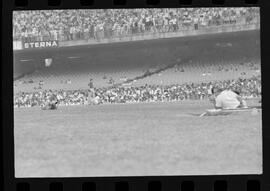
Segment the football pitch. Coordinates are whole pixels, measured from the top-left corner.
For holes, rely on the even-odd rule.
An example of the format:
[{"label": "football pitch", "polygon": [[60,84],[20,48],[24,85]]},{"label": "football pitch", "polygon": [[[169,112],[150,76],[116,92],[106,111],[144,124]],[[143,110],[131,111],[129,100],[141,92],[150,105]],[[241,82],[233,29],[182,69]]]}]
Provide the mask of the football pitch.
[{"label": "football pitch", "polygon": [[[240,112],[225,116],[198,117],[191,115],[201,113],[212,107],[206,99],[197,101],[188,101],[160,103],[113,104],[90,106],[72,106],[60,107],[56,110],[42,110],[38,107],[30,108],[14,108],[15,167],[15,177],[69,177],[102,176],[144,176],[167,175],[200,175],[223,174],[262,174],[262,128],[261,111],[257,114],[249,112]],[[249,105],[257,104],[257,100],[250,100]]]}]

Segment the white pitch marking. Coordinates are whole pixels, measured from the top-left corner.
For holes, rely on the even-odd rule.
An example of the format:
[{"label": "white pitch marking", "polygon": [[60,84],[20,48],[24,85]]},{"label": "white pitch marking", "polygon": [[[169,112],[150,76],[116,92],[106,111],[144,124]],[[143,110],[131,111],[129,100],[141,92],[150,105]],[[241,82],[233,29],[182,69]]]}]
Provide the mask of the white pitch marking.
[{"label": "white pitch marking", "polygon": [[24,59],[19,61],[24,62],[25,62],[33,60],[31,59]]},{"label": "white pitch marking", "polygon": [[81,57],[71,56],[66,58],[72,59],[79,58]]}]

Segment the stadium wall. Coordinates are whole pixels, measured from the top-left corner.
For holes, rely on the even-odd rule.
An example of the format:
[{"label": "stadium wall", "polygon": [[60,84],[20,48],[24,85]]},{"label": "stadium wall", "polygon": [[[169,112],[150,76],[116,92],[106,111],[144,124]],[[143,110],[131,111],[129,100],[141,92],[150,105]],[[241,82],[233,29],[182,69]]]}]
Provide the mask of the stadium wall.
[{"label": "stadium wall", "polygon": [[194,36],[208,34],[212,34],[230,32],[244,31],[251,30],[255,30],[260,28],[260,23],[255,23],[251,24],[236,25],[218,26],[213,26],[209,27],[201,28],[197,30],[196,29],[192,30],[184,30],[176,32],[162,33],[157,33],[143,34],[133,35],[122,37],[113,38],[107,39],[100,39],[99,41],[95,40],[86,40],[68,41],[64,41],[59,43],[59,46],[65,47],[66,46],[78,46],[90,44],[113,43],[121,42],[136,41],[147,40],[165,38],[174,38],[179,37]]},{"label": "stadium wall", "polygon": [[153,67],[156,65],[169,64],[179,59],[184,59],[189,58],[195,61],[206,62],[210,60],[227,60],[260,57],[260,40],[260,30],[252,30],[250,31],[246,31],[212,34],[182,37],[129,42],[115,43],[106,44],[88,45],[42,49],[35,49],[16,51],[14,53],[14,78],[18,78],[26,73],[30,73],[36,70],[49,70],[45,65],[45,58],[52,58],[53,60],[52,65],[48,68],[52,71],[67,72],[71,73],[77,71],[77,73],[84,72],[90,67],[87,66],[103,68],[105,69],[122,68],[130,69],[139,68],[143,65],[149,65],[149,67]]},{"label": "stadium wall", "polygon": [[[228,32],[246,31],[249,30],[256,30],[260,29],[260,23],[258,22],[254,22],[256,23],[242,24],[231,25],[215,26],[200,27],[196,29],[195,30],[196,26],[192,31],[190,28],[188,29],[175,32],[159,33],[134,34],[132,35],[118,37],[101,39],[97,40],[98,39],[79,40],[67,41],[59,41],[59,47],[78,46],[94,44],[100,44],[113,43],[122,42],[135,41],[148,40],[164,38],[172,38],[189,36],[193,36],[207,34],[223,33]],[[16,51],[24,49],[24,45],[23,47],[24,42],[17,40],[13,42],[13,50]]]}]

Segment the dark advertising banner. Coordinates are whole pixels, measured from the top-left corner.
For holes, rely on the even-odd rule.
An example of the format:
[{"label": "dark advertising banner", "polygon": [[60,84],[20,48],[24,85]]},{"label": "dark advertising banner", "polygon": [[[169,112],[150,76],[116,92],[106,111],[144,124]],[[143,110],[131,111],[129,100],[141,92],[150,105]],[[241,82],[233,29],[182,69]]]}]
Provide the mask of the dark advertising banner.
[{"label": "dark advertising banner", "polygon": [[49,41],[41,41],[27,42],[23,42],[23,48],[25,49],[29,49],[44,48],[55,48],[59,46],[59,44],[57,40],[53,40]]}]

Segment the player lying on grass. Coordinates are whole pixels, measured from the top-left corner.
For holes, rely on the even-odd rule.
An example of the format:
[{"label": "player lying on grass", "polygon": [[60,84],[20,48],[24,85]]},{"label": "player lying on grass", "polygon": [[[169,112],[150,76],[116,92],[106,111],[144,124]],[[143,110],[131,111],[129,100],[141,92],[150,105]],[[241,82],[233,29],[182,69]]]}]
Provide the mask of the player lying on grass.
[{"label": "player lying on grass", "polygon": [[212,104],[214,105],[215,109],[230,109],[243,108],[247,108],[247,104],[246,103],[242,98],[239,91],[225,90],[219,89],[221,88],[212,88],[212,94],[209,99]]}]

